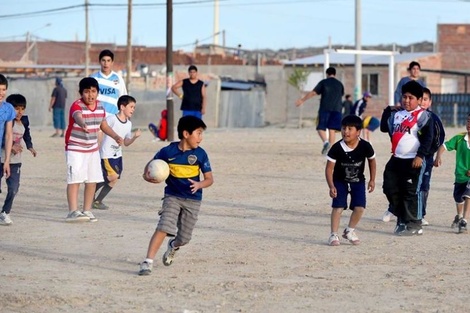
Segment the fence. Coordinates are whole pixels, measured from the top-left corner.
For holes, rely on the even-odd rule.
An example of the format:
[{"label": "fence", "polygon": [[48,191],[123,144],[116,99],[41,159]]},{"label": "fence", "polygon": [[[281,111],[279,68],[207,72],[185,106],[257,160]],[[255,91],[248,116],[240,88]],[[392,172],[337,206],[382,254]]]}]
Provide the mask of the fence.
[{"label": "fence", "polygon": [[432,94],[432,111],[438,115],[445,126],[453,126],[457,127],[461,126],[466,125],[467,117],[470,113],[470,94]]}]

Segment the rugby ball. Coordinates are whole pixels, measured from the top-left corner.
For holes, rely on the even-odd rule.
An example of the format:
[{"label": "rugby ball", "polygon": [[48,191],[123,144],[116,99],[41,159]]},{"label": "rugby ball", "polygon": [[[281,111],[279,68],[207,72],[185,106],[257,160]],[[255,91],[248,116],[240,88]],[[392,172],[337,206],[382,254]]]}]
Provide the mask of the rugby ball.
[{"label": "rugby ball", "polygon": [[155,159],[150,162],[149,163],[147,167],[147,176],[152,179],[160,183],[161,182],[165,181],[168,177],[170,173],[169,165],[164,161],[160,159]]}]

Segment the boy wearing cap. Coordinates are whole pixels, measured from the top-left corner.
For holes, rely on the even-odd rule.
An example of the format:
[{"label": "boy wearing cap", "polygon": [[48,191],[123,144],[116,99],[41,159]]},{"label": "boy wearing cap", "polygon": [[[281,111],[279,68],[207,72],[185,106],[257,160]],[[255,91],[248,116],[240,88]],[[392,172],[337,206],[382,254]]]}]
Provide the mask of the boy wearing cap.
[{"label": "boy wearing cap", "polygon": [[422,86],[417,81],[411,81],[402,86],[402,104],[403,110],[398,110],[387,107],[383,112],[380,130],[388,132],[391,138],[392,150],[392,156],[384,169],[383,190],[390,204],[389,210],[397,217],[397,224],[394,233],[398,235],[423,235],[420,207],[418,205],[421,201],[418,189],[426,164],[426,156],[430,155],[434,132],[433,121],[430,113],[419,106],[422,102],[423,94]]}]

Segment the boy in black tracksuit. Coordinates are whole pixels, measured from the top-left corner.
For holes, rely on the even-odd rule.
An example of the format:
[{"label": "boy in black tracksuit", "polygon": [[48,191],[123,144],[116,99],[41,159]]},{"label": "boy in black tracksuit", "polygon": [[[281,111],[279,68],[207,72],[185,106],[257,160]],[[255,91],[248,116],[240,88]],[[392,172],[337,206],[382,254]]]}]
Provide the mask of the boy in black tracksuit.
[{"label": "boy in black tracksuit", "polygon": [[417,205],[421,202],[421,195],[418,191],[420,182],[426,166],[426,157],[431,154],[431,147],[434,134],[433,120],[429,112],[419,107],[423,97],[423,90],[420,84],[411,80],[402,87],[402,106],[405,110],[394,110],[389,107],[384,110],[381,121],[381,131],[388,132],[391,138],[393,155],[385,167],[384,176],[383,191],[391,205],[389,209],[397,218],[397,226],[394,234],[401,235],[419,235],[423,234],[421,222],[422,216],[422,207]]}]

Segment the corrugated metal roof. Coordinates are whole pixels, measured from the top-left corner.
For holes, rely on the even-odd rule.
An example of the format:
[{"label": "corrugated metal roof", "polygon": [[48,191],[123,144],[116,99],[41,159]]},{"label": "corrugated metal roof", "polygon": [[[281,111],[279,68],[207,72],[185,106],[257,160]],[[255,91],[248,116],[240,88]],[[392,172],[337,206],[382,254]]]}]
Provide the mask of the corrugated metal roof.
[{"label": "corrugated metal roof", "polygon": [[[284,62],[284,65],[290,66],[293,65],[301,65],[305,66],[310,65],[323,65],[325,62],[325,54],[320,54],[314,56],[302,58]],[[332,52],[334,53],[330,53],[329,62],[330,64],[355,65],[355,54],[350,54],[336,53]],[[437,53],[421,52],[417,52],[415,53],[404,53],[395,55],[395,63],[407,62],[430,56],[437,55]],[[362,64],[367,65],[388,65],[389,61],[389,56],[362,55]]]}]

